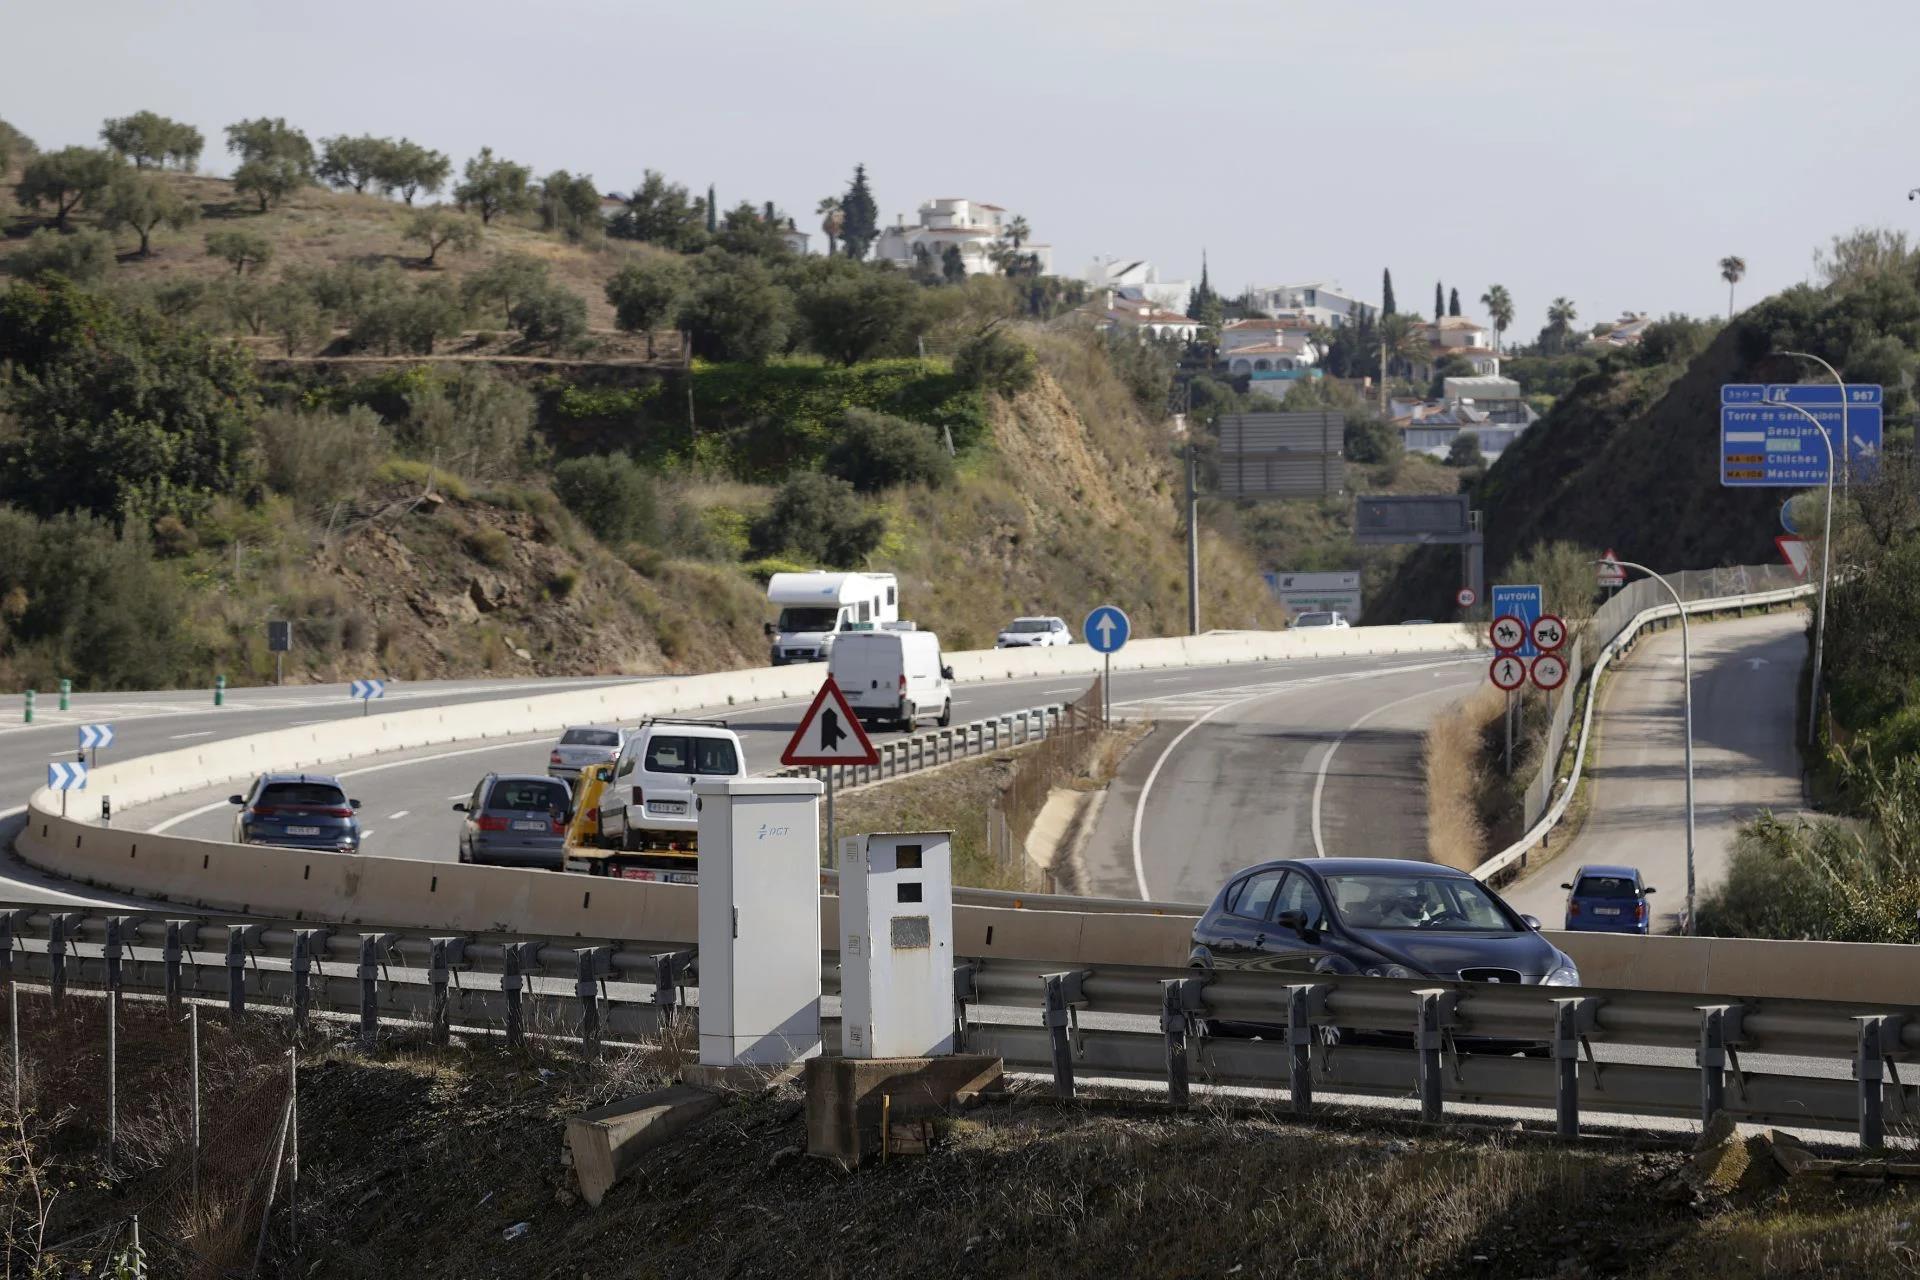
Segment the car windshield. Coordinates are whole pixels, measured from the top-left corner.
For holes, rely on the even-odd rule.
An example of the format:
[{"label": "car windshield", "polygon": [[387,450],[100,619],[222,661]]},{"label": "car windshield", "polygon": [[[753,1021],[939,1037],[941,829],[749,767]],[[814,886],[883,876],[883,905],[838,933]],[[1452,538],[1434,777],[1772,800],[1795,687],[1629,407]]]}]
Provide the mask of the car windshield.
[{"label": "car windshield", "polygon": [[563,784],[542,779],[513,779],[496,781],[487,797],[486,808],[491,811],[535,811],[564,810],[568,807],[569,793]]},{"label": "car windshield", "polygon": [[1628,899],[1636,896],[1633,881],[1622,877],[1588,875],[1580,878],[1576,883],[1575,894],[1582,897],[1613,899]]},{"label": "car windshield", "polygon": [[561,745],[579,745],[603,747],[616,747],[620,744],[619,734],[612,730],[584,728],[574,728],[566,731],[561,740]]},{"label": "car windshield", "polygon": [[644,768],[650,772],[691,775],[732,776],[739,772],[737,753],[729,739],[682,736],[655,736],[648,742]]},{"label": "car windshield", "polygon": [[1017,634],[1034,633],[1045,633],[1051,629],[1050,621],[1046,619],[1015,619],[1008,628],[1008,632]]},{"label": "car windshield", "polygon": [[304,807],[346,807],[346,797],[339,787],[331,784],[307,782],[268,783],[255,804],[263,806]]},{"label": "car windshield", "polygon": [[840,613],[837,608],[802,607],[782,609],[776,624],[778,630],[786,633],[809,632],[825,632],[835,630]]},{"label": "car windshield", "polygon": [[1318,627],[1329,626],[1333,624],[1334,615],[1330,612],[1312,612],[1299,615],[1294,624],[1299,627]]},{"label": "car windshield", "polygon": [[1362,929],[1491,932],[1516,932],[1519,927],[1485,888],[1470,878],[1412,873],[1363,873],[1325,876],[1338,917],[1346,926]]}]

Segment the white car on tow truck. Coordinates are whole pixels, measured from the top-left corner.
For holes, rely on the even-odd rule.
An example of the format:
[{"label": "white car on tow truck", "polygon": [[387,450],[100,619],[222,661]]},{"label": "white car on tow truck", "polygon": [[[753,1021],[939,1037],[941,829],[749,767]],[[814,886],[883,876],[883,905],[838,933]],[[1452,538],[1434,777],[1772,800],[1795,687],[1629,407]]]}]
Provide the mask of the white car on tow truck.
[{"label": "white car on tow truck", "polygon": [[693,786],[700,779],[745,777],[745,756],[738,734],[721,722],[657,718],[628,734],[613,769],[613,775],[597,800],[600,850],[569,848],[567,869],[637,879],[693,883],[697,866],[697,815]]}]

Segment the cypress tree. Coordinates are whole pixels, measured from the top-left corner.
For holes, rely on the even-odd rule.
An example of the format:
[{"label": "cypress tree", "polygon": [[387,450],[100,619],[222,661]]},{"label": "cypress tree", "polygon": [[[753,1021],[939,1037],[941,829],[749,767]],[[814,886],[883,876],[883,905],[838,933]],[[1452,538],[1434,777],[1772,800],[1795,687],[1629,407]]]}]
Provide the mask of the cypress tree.
[{"label": "cypress tree", "polygon": [[1436,281],[1434,304],[1434,321],[1439,321],[1445,315],[1444,304],[1444,292],[1441,282]]},{"label": "cypress tree", "polygon": [[842,204],[844,223],[841,234],[841,240],[847,256],[856,260],[865,258],[878,233],[877,218],[877,206],[872,196],[863,164],[857,164],[854,176]]},{"label": "cypress tree", "polygon": [[710,235],[718,233],[718,222],[716,194],[714,185],[710,183],[706,204],[706,222],[707,230]]},{"label": "cypress tree", "polygon": [[1460,298],[1456,287],[1450,290],[1448,306],[1448,314],[1455,317],[1462,316]]},{"label": "cypress tree", "polygon": [[1390,269],[1383,269],[1383,299],[1381,309],[1382,316],[1392,315],[1396,313],[1395,299]]}]

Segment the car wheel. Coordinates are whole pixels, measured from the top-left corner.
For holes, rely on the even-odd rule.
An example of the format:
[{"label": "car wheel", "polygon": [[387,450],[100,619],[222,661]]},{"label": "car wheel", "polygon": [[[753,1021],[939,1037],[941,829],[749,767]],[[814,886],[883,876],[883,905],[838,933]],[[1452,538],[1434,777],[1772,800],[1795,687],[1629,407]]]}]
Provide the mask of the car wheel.
[{"label": "car wheel", "polygon": [[939,727],[945,728],[951,726],[952,716],[952,704],[950,698],[943,705],[941,713],[936,722]]},{"label": "car wheel", "polygon": [[638,852],[640,848],[638,834],[634,829],[629,818],[623,822],[623,828],[619,843],[622,850],[629,852]]}]

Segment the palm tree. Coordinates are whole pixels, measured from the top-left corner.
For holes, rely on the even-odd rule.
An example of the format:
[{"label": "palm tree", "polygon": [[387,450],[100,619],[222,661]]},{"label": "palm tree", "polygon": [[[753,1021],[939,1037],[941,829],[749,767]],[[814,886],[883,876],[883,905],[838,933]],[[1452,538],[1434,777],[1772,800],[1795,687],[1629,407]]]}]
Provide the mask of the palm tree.
[{"label": "palm tree", "polygon": [[1024,216],[1016,215],[1009,221],[1003,233],[1015,252],[1018,252],[1024,243],[1031,236],[1030,227]]},{"label": "palm tree", "polygon": [[1549,332],[1553,335],[1556,354],[1565,351],[1572,324],[1577,318],[1577,311],[1574,302],[1563,295],[1554,299],[1547,312]]},{"label": "palm tree", "polygon": [[1375,330],[1379,350],[1380,372],[1379,401],[1380,415],[1385,418],[1387,410],[1387,377],[1390,364],[1404,361],[1410,363],[1430,355],[1430,344],[1426,341],[1421,326],[1415,318],[1397,313],[1382,316]]},{"label": "palm tree", "polygon": [[821,228],[827,239],[827,257],[836,256],[836,243],[845,221],[844,211],[840,198],[833,196],[821,198],[816,207],[816,213],[823,215]]},{"label": "palm tree", "polygon": [[1746,273],[1747,265],[1742,257],[1731,255],[1720,259],[1719,264],[1721,277],[1729,284],[1729,321],[1734,316],[1734,288]]},{"label": "palm tree", "polygon": [[1480,301],[1486,309],[1496,335],[1496,353],[1500,348],[1502,335],[1514,318],[1514,305],[1509,292],[1504,285],[1494,284],[1481,296]]}]

